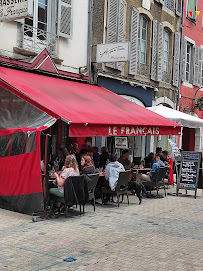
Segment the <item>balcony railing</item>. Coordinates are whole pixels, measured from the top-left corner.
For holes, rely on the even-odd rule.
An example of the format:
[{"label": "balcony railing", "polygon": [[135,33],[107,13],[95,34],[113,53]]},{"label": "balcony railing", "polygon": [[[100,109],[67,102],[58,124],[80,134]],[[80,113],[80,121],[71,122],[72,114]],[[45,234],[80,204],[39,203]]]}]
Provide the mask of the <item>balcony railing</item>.
[{"label": "balcony railing", "polygon": [[24,49],[32,52],[39,53],[44,49],[46,48],[51,56],[57,58],[59,51],[58,53],[59,38],[58,36],[40,29],[38,28],[33,27],[29,25],[22,25],[22,34],[19,40],[19,46]]}]

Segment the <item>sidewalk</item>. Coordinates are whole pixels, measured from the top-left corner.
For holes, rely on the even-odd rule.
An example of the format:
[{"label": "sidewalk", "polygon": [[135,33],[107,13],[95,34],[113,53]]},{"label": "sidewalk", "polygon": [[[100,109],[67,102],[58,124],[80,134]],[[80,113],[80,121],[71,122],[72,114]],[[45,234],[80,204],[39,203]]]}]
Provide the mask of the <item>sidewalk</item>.
[{"label": "sidewalk", "polygon": [[[70,217],[67,219],[63,217],[56,219],[43,220],[35,223],[33,223],[30,216],[16,213],[0,209],[0,245],[1,249],[0,258],[0,270],[7,270],[11,271],[22,270],[75,270],[79,271],[86,270],[90,271],[137,270],[141,271],[186,270],[203,270],[203,201],[202,192],[200,189],[197,194],[196,201],[193,196],[195,192],[189,191],[187,196],[183,190],[183,194],[178,197],[174,196],[167,196],[166,198],[154,199],[143,198],[142,204],[138,206],[138,198],[132,195],[130,197],[130,205],[128,206],[125,200],[118,209],[115,205],[96,206],[96,213],[93,212],[93,207],[89,204],[85,209],[85,216],[80,217],[76,211],[70,211]],[[68,258],[73,258],[77,261],[71,262],[67,262],[63,260]],[[168,191],[173,192],[174,188]]]}]

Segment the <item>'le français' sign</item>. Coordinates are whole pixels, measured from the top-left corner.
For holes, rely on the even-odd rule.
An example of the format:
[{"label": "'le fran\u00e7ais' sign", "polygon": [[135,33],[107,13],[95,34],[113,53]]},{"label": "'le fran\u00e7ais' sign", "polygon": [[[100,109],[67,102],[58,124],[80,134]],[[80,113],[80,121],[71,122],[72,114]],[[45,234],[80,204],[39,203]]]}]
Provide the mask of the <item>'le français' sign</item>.
[{"label": "'le fran\u00e7ais' sign", "polygon": [[8,21],[20,19],[28,17],[31,17],[33,12],[33,1],[31,0],[0,0],[0,21]]},{"label": "'le fran\u00e7ais' sign", "polygon": [[108,133],[109,136],[115,136],[119,135],[128,136],[143,136],[152,135],[156,136],[159,135],[159,128],[157,127],[125,127],[120,127],[112,126],[114,127],[109,126]]}]

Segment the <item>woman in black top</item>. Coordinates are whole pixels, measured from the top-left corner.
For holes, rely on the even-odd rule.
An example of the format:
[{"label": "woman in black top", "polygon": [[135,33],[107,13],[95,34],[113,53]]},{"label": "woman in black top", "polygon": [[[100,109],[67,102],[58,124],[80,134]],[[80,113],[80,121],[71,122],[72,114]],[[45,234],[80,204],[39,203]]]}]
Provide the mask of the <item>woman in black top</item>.
[{"label": "woman in black top", "polygon": [[87,155],[83,155],[85,156],[82,156],[81,161],[82,170],[82,174],[94,174],[95,172],[95,168],[94,163],[91,158],[91,157]]}]

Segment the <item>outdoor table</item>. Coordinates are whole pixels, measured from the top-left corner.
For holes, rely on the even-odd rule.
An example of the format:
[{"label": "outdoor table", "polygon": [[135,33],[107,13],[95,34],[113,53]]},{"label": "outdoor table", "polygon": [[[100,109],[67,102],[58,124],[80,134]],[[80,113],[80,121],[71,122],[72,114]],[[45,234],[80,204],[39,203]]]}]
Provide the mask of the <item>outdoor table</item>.
[{"label": "outdoor table", "polygon": [[135,168],[135,167],[131,169],[133,173],[140,174],[138,173],[143,173],[150,172],[151,168]]}]

